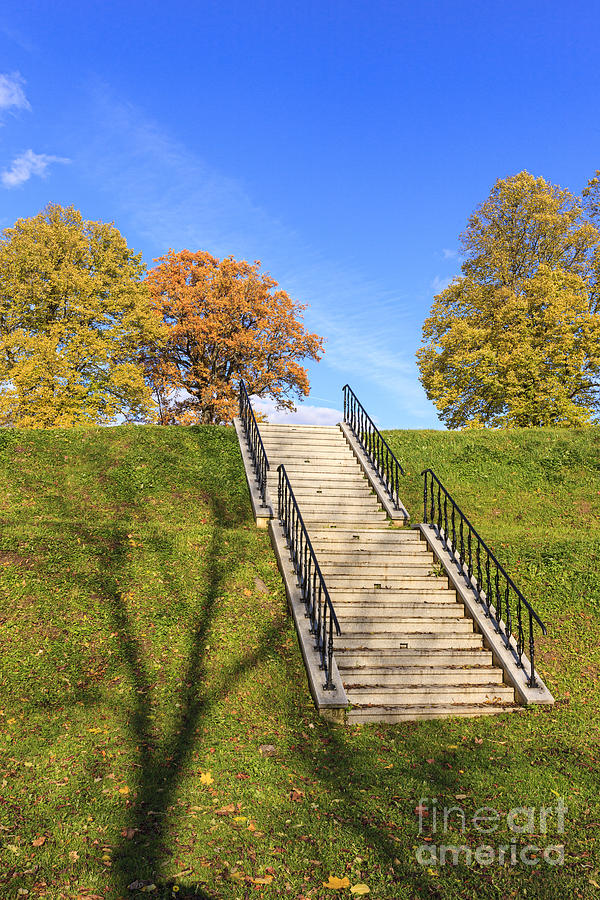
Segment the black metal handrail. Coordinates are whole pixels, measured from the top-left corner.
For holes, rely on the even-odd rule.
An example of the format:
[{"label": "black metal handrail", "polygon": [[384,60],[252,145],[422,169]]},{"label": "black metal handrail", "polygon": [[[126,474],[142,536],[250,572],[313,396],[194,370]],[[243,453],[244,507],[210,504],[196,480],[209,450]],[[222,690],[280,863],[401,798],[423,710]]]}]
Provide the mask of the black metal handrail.
[{"label": "black metal handrail", "polygon": [[399,495],[400,476],[404,476],[404,470],[391,449],[362,405],[348,384],[343,386],[344,404],[344,422],[349,425],[365,453],[378,473],[396,509],[403,509]]},{"label": "black metal handrail", "polygon": [[334,690],[335,686],[332,679],[332,667],[334,644],[334,631],[339,636],[341,631],[336,614],[305,525],[292,489],[285,467],[282,463],[278,468],[278,515],[288,542],[291,557],[301,590],[307,617],[310,621],[310,633],[315,636],[315,647],[320,657],[320,667],[324,670],[326,679],[323,690]]},{"label": "black metal handrail", "polygon": [[[524,609],[528,619],[528,635],[530,670],[528,681],[529,687],[536,687],[535,661],[534,621],[540,627],[543,634],[547,633],[545,625],[488,546],[431,469],[426,469],[421,473],[424,478],[424,522],[435,526],[446,548],[475,591],[486,616],[490,618],[497,632],[504,640],[506,647],[510,649],[510,640],[516,627],[516,654],[519,667],[524,668],[523,658],[525,642],[525,632],[523,622]],[[512,609],[515,601],[517,609]]]},{"label": "black metal handrail", "polygon": [[244,382],[240,381],[239,408],[240,418],[244,427],[250,454],[253,462],[260,493],[264,504],[266,500],[267,474],[270,468],[268,459]]}]

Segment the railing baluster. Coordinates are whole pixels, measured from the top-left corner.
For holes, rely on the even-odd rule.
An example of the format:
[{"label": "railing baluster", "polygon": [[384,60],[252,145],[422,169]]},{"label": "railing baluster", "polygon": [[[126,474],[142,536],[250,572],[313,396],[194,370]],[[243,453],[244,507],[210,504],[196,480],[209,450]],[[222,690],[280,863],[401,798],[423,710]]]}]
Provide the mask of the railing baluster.
[{"label": "railing baluster", "polygon": [[401,509],[400,498],[400,476],[404,476],[404,471],[393,452],[348,384],[343,387],[344,405],[344,422],[348,424],[382,481],[396,509]]},{"label": "railing baluster", "polygon": [[[528,638],[531,669],[528,682],[533,688],[537,685],[534,666],[534,623],[547,635],[546,627],[535,611],[524,597],[506,571],[431,469],[426,469],[421,473],[423,477],[423,500],[424,522],[436,529],[441,540],[443,530],[445,548],[449,548],[448,531],[451,527],[451,545],[453,560],[458,566],[462,576],[467,578],[484,610],[486,616],[491,617],[493,607],[495,616],[492,621],[497,632],[504,640],[507,647],[511,647],[518,663],[522,668],[525,643],[525,637],[522,616],[522,607],[527,610],[529,621],[529,633]],[[516,638],[513,638],[513,612],[511,602],[511,591],[515,598],[516,605]],[[451,513],[448,517],[448,500],[451,504]],[[468,531],[465,540],[464,528]]]},{"label": "railing baluster", "polygon": [[256,420],[244,382],[240,381],[239,406],[240,419],[244,428],[250,454],[254,467],[261,497],[264,504],[266,500],[267,476],[270,467]]},{"label": "railing baluster", "polygon": [[315,636],[315,649],[319,654],[320,664],[325,673],[324,690],[335,690],[331,671],[333,662],[334,634],[341,635],[341,629],[306,528],[284,466],[280,465],[278,469],[278,516],[290,549],[290,557],[294,566],[306,612],[310,620],[310,633]]}]

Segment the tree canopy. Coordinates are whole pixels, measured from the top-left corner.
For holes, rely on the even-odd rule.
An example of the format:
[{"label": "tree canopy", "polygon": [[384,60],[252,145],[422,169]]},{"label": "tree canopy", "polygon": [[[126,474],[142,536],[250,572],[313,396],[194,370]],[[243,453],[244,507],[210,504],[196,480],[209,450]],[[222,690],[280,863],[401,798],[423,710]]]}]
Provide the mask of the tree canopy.
[{"label": "tree canopy", "polygon": [[294,397],[309,394],[308,374],[300,361],[307,359],[318,360],[322,351],[322,338],[305,330],[300,316],[305,307],[291,299],[268,274],[259,272],[260,262],[252,264],[229,257],[219,260],[207,252],[183,250],[177,253],[173,251],[157,260],[158,265],[148,273],[147,282],[155,309],[168,329],[167,346],[155,357],[149,370],[160,412],[160,421],[172,423],[229,423],[236,414],[240,381],[244,380],[250,394],[273,398],[279,408],[294,409]]},{"label": "tree canopy", "polygon": [[487,200],[472,214],[462,238],[462,274],[434,299],[432,309],[423,326],[423,346],[417,354],[422,384],[439,411],[440,419],[451,428],[469,425],[517,426],[582,425],[592,421],[599,406],[600,350],[600,314],[598,292],[600,234],[596,226],[598,209],[598,178],[590,180],[583,199],[524,171],[516,175],[496,182]]},{"label": "tree canopy", "polygon": [[50,205],[41,213],[5,229],[0,240],[0,425],[51,427],[113,422],[119,415],[133,421],[151,416],[153,406],[150,387],[145,381],[144,348],[155,346],[161,335],[161,325],[150,306],[141,256],[133,253],[115,225],[85,220],[75,208]]}]

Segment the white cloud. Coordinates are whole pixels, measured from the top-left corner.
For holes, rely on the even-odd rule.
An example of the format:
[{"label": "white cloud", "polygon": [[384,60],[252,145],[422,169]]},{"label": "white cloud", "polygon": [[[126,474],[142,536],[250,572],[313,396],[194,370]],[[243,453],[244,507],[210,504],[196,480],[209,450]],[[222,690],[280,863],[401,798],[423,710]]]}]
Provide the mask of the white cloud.
[{"label": "white cloud", "polygon": [[458,257],[458,251],[453,249],[443,248],[442,253],[445,260],[453,259]]},{"label": "white cloud", "polygon": [[53,163],[69,163],[70,159],[44,154],[36,154],[33,150],[29,149],[14,159],[10,168],[6,169],[0,173],[0,179],[4,187],[9,188],[13,188],[19,186],[29,180],[33,175],[44,176],[49,165]]},{"label": "white cloud", "polygon": [[453,279],[453,277],[447,277],[443,278],[436,275],[431,284],[432,289],[434,290],[436,294],[440,293],[446,289],[449,286]]},{"label": "white cloud", "polygon": [[0,110],[13,108],[29,110],[31,108],[24,91],[23,86],[25,83],[19,72],[9,74],[0,74]]},{"label": "white cloud", "polygon": [[338,424],[343,418],[343,412],[339,410],[307,404],[299,404],[295,413],[284,410],[278,410],[274,401],[267,398],[252,397],[252,405],[255,411],[267,417],[269,423],[276,424],[295,424],[332,426]]}]

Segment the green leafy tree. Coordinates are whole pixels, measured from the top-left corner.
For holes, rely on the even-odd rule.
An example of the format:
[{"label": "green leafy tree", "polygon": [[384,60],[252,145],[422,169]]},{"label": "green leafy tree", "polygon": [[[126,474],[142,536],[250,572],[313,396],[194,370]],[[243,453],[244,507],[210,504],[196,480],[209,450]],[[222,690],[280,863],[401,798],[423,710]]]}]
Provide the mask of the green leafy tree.
[{"label": "green leafy tree", "polygon": [[593,216],[594,185],[590,182],[590,201],[586,207],[574,195],[524,171],[516,175],[496,182],[488,199],[474,212],[462,237],[462,274],[434,299],[432,309],[423,326],[423,345],[417,354],[421,380],[429,398],[435,403],[442,421],[451,428],[473,425],[511,426],[582,425],[592,421],[598,408],[600,365],[600,318],[597,299],[599,235]]},{"label": "green leafy tree", "polygon": [[80,424],[113,422],[119,415],[132,422],[154,415],[151,390],[146,382],[143,361],[145,347],[156,347],[161,341],[162,326],[150,305],[148,290],[142,279],[146,268],[114,225],[84,220],[77,209],[51,205],[35,217],[18,220],[13,227],[5,229],[0,240],[0,424],[37,427],[66,427]]}]

